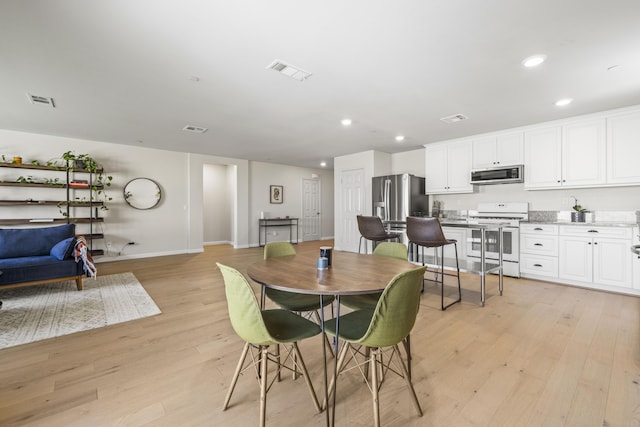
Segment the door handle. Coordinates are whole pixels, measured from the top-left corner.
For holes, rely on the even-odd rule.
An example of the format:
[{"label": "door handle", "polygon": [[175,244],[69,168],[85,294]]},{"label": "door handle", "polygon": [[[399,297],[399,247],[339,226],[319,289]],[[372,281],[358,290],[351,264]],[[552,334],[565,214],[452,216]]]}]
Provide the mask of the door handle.
[{"label": "door handle", "polygon": [[543,244],[539,243],[535,243],[534,246],[543,246]]},{"label": "door handle", "polygon": [[535,264],[532,266],[537,267],[544,267],[540,264]]},{"label": "door handle", "polygon": [[543,231],[543,229],[538,227],[534,228],[534,231]]},{"label": "door handle", "polygon": [[596,230],[588,230],[589,233],[597,233],[600,231]]}]

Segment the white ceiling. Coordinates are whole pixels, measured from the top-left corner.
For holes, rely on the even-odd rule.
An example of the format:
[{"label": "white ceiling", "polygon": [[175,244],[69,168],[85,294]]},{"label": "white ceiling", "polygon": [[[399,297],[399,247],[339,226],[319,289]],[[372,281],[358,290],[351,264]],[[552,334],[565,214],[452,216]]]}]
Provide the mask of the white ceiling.
[{"label": "white ceiling", "polygon": [[[1,0],[0,5],[0,128],[117,143],[311,167],[337,156],[373,149],[391,153],[414,149],[431,142],[606,110],[640,103],[640,0],[329,0],[312,2],[296,0]],[[314,73],[302,83],[266,68],[276,58]],[[521,67],[522,58],[539,52],[549,57],[543,65],[532,70]],[[26,93],[55,98],[56,109],[29,104]],[[468,121],[445,125],[439,118],[460,113],[469,117]],[[206,127],[208,132],[198,135],[181,130],[186,125]],[[559,108],[553,103],[564,96],[575,99],[569,107]],[[344,116],[354,119],[349,129],[339,123]],[[393,141],[397,133],[407,136],[402,145]]]}]

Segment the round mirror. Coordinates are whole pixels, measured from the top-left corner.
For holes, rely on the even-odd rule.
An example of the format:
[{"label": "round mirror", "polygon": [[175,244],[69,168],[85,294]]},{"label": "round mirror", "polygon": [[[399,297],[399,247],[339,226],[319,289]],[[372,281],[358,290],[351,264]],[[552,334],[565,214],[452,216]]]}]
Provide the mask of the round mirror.
[{"label": "round mirror", "polygon": [[161,190],[159,185],[153,180],[146,178],[135,178],[127,183],[124,188],[124,200],[133,208],[144,210],[153,208],[161,201]]}]

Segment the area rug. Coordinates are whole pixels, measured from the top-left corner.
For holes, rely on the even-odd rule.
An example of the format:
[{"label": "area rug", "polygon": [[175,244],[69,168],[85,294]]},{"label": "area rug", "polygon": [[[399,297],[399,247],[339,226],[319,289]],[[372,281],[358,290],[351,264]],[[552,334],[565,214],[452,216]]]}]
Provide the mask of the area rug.
[{"label": "area rug", "polygon": [[19,288],[0,290],[0,300],[4,302],[0,312],[0,349],[101,327],[160,314],[160,310],[131,272],[99,277],[95,279],[83,279],[84,291],[77,291],[75,281],[62,282]]}]

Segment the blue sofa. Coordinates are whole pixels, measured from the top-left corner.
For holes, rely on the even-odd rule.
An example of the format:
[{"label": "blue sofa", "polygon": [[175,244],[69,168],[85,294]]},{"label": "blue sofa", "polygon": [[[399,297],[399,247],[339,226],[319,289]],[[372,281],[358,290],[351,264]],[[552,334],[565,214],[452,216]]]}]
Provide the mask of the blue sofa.
[{"label": "blue sofa", "polygon": [[76,241],[75,232],[75,224],[67,224],[58,226],[35,228],[13,229],[0,229],[0,288],[28,286],[60,281],[75,280],[78,291],[82,289],[82,279],[85,275],[82,261],[76,262],[72,252]]}]

